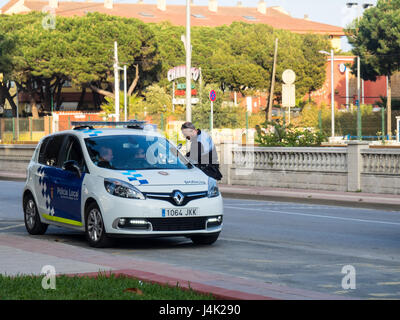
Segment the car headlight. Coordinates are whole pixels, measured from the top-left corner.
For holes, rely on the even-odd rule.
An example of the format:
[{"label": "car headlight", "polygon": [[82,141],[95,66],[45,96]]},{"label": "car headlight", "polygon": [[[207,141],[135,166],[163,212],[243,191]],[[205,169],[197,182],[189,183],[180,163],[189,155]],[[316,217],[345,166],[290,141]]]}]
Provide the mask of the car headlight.
[{"label": "car headlight", "polygon": [[208,183],[208,197],[210,198],[219,196],[219,191],[218,187],[217,182],[216,180],[210,177],[209,176]]},{"label": "car headlight", "polygon": [[146,198],[145,197],[137,188],[130,184],[121,180],[115,179],[105,178],[104,180],[104,184],[106,191],[115,196],[116,196],[124,198],[139,199],[143,200]]}]

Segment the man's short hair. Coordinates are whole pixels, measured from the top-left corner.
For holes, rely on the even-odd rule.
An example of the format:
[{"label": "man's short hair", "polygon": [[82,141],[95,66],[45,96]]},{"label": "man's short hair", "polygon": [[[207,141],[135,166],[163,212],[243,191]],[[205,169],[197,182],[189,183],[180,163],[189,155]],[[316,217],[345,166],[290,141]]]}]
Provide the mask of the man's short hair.
[{"label": "man's short hair", "polygon": [[196,127],[192,124],[194,123],[188,122],[186,122],[182,124],[181,130],[186,129],[191,129],[196,130]]}]

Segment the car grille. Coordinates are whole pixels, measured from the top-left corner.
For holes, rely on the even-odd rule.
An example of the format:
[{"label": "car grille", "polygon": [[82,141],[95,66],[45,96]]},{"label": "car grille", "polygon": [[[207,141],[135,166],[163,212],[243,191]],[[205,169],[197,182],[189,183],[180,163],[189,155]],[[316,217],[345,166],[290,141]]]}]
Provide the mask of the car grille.
[{"label": "car grille", "polygon": [[211,217],[187,217],[183,218],[147,218],[146,220],[150,222],[153,227],[153,231],[179,231],[200,230],[204,230],[206,227],[206,220]]},{"label": "car grille", "polygon": [[200,192],[182,193],[183,196],[184,194],[184,199],[182,203],[178,205],[177,204],[173,198],[173,192],[171,193],[143,193],[146,197],[146,198],[159,200],[166,201],[174,205],[175,206],[183,206],[187,205],[190,201],[198,199],[207,197],[208,194],[207,191],[202,191]]}]

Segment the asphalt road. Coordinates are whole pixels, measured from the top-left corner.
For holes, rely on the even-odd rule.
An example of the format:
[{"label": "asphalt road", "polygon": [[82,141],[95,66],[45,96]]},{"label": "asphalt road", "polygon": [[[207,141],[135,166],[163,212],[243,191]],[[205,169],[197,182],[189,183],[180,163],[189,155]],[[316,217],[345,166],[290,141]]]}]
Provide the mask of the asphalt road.
[{"label": "asphalt road", "polygon": [[[130,239],[118,240],[113,248],[100,249],[114,255],[131,255],[145,259],[198,269],[203,271],[207,270],[251,278],[269,283],[286,285],[290,287],[340,295],[346,297],[400,299],[400,211],[390,211],[295,203],[233,199],[224,199],[225,210],[224,227],[219,240],[211,247],[194,247],[190,240],[183,238],[168,238],[140,240]],[[29,239],[22,222],[21,195],[23,183],[0,181],[0,231],[25,236]],[[41,239],[56,240],[75,246],[88,247],[83,234],[51,226]],[[356,289],[342,289],[342,268],[348,265],[354,266],[356,273]]]}]

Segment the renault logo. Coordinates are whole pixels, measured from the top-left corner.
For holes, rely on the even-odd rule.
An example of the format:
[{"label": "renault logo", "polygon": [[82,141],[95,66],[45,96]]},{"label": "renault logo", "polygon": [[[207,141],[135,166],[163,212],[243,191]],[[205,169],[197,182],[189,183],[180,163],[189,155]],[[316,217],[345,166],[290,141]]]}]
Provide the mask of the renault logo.
[{"label": "renault logo", "polygon": [[181,205],[183,203],[184,199],[184,195],[179,191],[175,191],[173,194],[173,198],[175,202],[177,205]]}]

